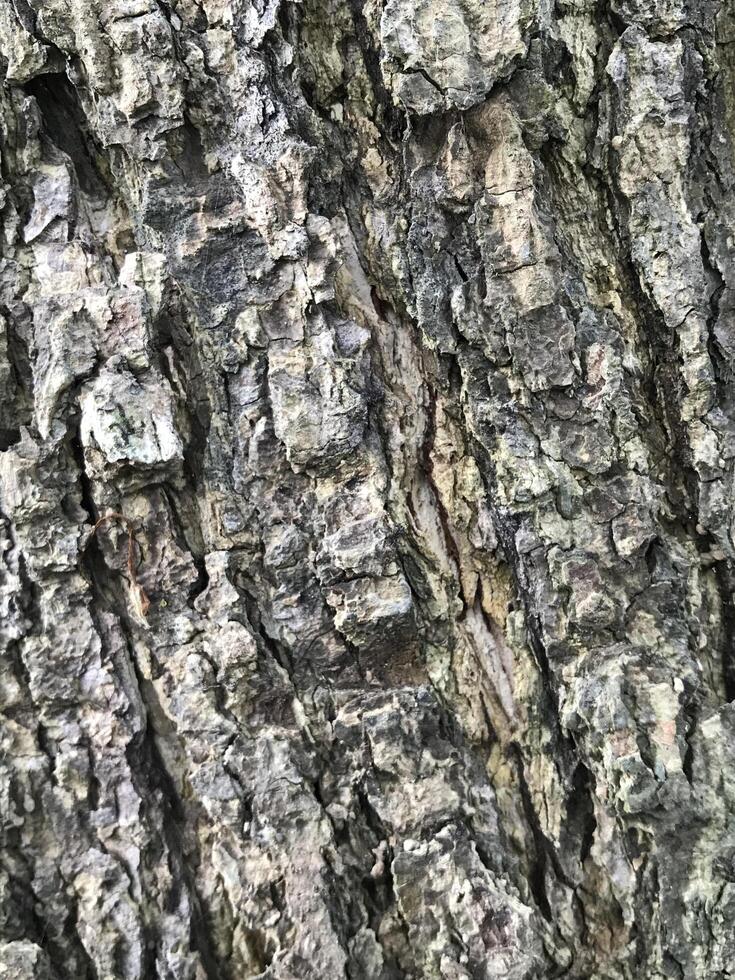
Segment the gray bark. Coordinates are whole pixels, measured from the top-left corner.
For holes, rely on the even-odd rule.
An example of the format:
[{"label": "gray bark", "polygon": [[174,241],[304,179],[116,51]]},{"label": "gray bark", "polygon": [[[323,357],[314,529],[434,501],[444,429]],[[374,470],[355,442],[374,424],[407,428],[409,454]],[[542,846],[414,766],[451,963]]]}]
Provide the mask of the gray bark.
[{"label": "gray bark", "polygon": [[735,395],[735,14],[711,0],[106,0],[0,0],[1,249],[0,282],[1,739],[0,977],[16,980],[162,980],[476,978],[726,978],[735,971],[735,661],[733,654]]}]

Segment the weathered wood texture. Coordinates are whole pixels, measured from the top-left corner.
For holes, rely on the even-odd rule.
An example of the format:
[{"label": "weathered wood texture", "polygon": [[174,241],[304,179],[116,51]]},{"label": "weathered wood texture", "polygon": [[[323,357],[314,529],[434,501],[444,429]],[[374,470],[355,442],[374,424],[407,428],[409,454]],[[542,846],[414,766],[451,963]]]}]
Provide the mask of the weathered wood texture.
[{"label": "weathered wood texture", "polygon": [[0,296],[1,779],[0,976],[5,980],[397,980],[401,978],[718,979],[735,971],[735,659],[733,652],[735,397],[735,18],[728,4],[697,0],[19,0],[0,0],[1,247]]}]

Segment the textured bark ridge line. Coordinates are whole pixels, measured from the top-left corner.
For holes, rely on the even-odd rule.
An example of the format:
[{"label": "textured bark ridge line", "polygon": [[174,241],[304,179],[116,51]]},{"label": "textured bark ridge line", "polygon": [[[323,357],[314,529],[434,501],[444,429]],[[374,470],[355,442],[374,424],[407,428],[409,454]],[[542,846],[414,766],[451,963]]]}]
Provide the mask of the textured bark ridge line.
[{"label": "textured bark ridge line", "polygon": [[2,262],[0,268],[1,741],[0,975],[19,980],[530,978],[719,980],[732,972],[735,863],[733,525],[735,306],[734,250],[735,20],[724,4],[678,0],[300,0],[8,0],[0,4]]}]

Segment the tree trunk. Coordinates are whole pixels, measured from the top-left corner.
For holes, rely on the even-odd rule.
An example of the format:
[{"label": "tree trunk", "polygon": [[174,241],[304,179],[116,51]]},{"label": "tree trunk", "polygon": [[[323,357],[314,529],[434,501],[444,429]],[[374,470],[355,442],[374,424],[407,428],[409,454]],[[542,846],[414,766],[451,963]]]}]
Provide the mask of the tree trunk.
[{"label": "tree trunk", "polygon": [[2,855],[0,859],[0,976],[9,980],[330,980],[731,977],[735,958],[735,657],[733,653],[735,397],[735,14],[709,0],[67,0],[0,0],[2,262],[0,266],[0,496],[2,551]]}]

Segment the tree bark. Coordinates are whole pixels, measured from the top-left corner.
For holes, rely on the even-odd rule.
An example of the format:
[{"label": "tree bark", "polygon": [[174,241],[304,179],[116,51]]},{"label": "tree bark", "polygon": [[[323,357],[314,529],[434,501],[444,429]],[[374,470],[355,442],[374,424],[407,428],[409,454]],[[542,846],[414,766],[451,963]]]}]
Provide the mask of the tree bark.
[{"label": "tree bark", "polygon": [[1,734],[0,977],[16,980],[396,980],[400,978],[674,978],[720,980],[735,970],[735,659],[733,652],[735,397],[735,13],[709,0],[1,0],[2,261],[0,271]]}]

